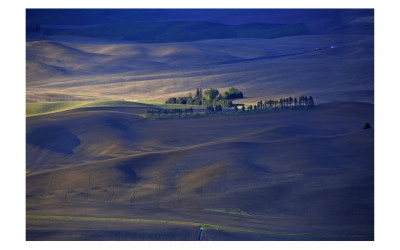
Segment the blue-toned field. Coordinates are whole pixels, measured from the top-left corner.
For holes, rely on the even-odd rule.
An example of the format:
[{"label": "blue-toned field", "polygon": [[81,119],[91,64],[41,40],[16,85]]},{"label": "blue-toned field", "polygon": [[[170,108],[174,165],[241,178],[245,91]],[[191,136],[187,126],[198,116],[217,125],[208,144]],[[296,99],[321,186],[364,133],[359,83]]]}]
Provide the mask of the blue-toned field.
[{"label": "blue-toned field", "polygon": [[[374,55],[373,10],[302,10],[291,14],[291,10],[263,11],[212,10],[188,12],[177,10],[120,11],[111,11],[104,22],[105,10],[90,10],[82,20],[82,10],[49,11],[43,10],[27,10],[28,23],[26,48],[26,240],[329,240],[374,240]],[[147,110],[191,108],[204,113],[206,106],[164,104],[167,98],[194,95],[198,88],[225,91],[233,86],[243,92],[245,98],[232,100],[234,104],[254,105],[261,100],[303,95],[314,96],[315,107],[265,112],[253,112],[248,115],[218,115],[169,119],[146,119]],[[373,129],[363,129],[367,122]]]}]

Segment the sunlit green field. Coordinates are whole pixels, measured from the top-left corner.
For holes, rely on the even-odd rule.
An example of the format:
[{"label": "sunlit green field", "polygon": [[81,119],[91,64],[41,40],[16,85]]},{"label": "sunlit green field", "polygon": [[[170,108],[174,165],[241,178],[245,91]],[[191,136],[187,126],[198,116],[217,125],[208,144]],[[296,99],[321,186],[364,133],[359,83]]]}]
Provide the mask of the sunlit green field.
[{"label": "sunlit green field", "polygon": [[57,102],[35,103],[26,103],[26,115],[27,117],[46,114],[53,113],[75,109],[81,108],[94,107],[127,107],[150,108],[176,109],[182,109],[191,107],[197,109],[205,109],[205,106],[190,105],[178,104],[164,104],[160,102],[147,101],[141,102],[121,101],[117,100],[106,100],[102,101],[73,101]]},{"label": "sunlit green field", "polygon": [[52,219],[74,220],[91,221],[110,221],[131,222],[154,223],[158,223],[177,224],[186,225],[199,226],[205,229],[218,229],[232,231],[236,231],[256,233],[267,234],[286,235],[309,236],[334,237],[339,237],[360,238],[370,238],[370,236],[360,235],[345,235],[323,234],[301,233],[292,233],[278,232],[248,229],[223,226],[207,224],[189,222],[179,221],[157,220],[135,219],[110,218],[81,217],[63,216],[45,216],[31,215],[27,215],[27,218]]}]

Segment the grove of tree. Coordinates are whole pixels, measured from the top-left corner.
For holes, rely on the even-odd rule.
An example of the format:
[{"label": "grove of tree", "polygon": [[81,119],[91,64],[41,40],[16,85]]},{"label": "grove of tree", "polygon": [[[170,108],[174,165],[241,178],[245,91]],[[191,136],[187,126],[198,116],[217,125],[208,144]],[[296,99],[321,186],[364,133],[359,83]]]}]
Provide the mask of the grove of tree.
[{"label": "grove of tree", "polygon": [[[187,97],[169,98],[165,103],[182,104],[208,105],[205,110],[205,114],[219,114],[233,112],[246,112],[255,112],[259,111],[304,108],[312,107],[315,105],[313,97],[304,95],[297,98],[290,97],[277,99],[261,100],[255,105],[247,105],[247,109],[244,105],[233,105],[230,100],[224,99],[217,89],[211,88],[204,92],[204,98],[203,95],[202,89],[197,89],[194,98],[190,92]],[[147,110],[147,116],[162,116],[176,115],[180,116],[185,115],[187,116],[195,113],[192,107],[184,109],[169,109]],[[223,94],[225,96],[241,98],[237,96],[243,97],[243,93],[234,88],[231,88]],[[223,107],[231,107],[234,106],[234,110],[226,109],[224,111]],[[368,122],[363,129],[371,128]]]},{"label": "grove of tree", "polygon": [[196,105],[213,106],[220,105],[223,107],[232,107],[233,105],[231,99],[243,98],[243,93],[237,89],[232,87],[227,91],[222,94],[217,89],[211,88],[205,91],[203,97],[203,92],[201,88],[197,88],[194,97],[192,95],[190,91],[187,96],[183,97],[171,97],[164,103],[169,104],[179,104]]}]

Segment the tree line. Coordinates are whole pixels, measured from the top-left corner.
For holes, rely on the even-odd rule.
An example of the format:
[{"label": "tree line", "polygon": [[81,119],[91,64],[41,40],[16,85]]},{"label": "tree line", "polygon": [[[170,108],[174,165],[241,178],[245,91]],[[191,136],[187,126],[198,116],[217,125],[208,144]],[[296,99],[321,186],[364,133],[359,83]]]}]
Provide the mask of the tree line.
[{"label": "tree line", "polygon": [[194,98],[190,91],[187,96],[183,97],[177,97],[179,98],[173,97],[170,98],[164,103],[169,104],[182,104],[195,105],[214,106],[219,105],[223,107],[232,107],[233,105],[231,99],[243,98],[243,93],[237,89],[233,87],[221,94],[218,89],[211,88],[205,91],[203,96],[203,92],[201,88],[197,88]]},{"label": "tree line", "polygon": [[[298,98],[292,98],[291,96],[287,98],[283,98],[272,100],[273,99],[265,100],[264,103],[261,99],[256,105],[253,106],[251,105],[247,107],[247,110],[262,110],[274,108],[295,107],[313,107],[314,105],[314,100],[312,96],[307,97],[303,95]],[[243,105],[242,107],[242,111],[245,111],[245,107]],[[235,111],[237,111],[237,107],[235,107]]]},{"label": "tree line", "polygon": [[223,109],[221,105],[216,105],[215,107],[210,105],[211,106],[207,106],[206,110],[206,114],[215,114],[220,113],[222,114]]},{"label": "tree line", "polygon": [[147,110],[146,114],[149,115],[156,115],[160,116],[161,114],[165,115],[174,114],[174,115],[176,114],[180,116],[181,115],[185,113],[186,114],[193,114],[194,111],[192,107],[188,108],[182,109],[166,109],[160,110],[162,109],[154,110]]},{"label": "tree line", "polygon": [[[242,112],[246,111],[259,111],[271,109],[292,108],[305,108],[314,106],[314,100],[312,96],[303,96],[292,98],[291,96],[287,98],[282,98],[273,100],[271,99],[262,101],[261,99],[256,105],[248,105],[246,110],[245,105],[242,105],[241,110]],[[195,113],[192,107],[189,108],[181,109],[165,109],[151,110],[147,110],[147,116],[176,115],[180,116],[184,115],[189,115]],[[205,110],[205,114],[219,114],[233,112],[228,110],[223,111],[223,105],[219,104],[214,105],[207,105]],[[234,105],[234,111],[237,112],[239,111],[238,105]],[[201,96],[202,94],[201,89],[195,92]],[[210,94],[206,91],[208,96]]]}]

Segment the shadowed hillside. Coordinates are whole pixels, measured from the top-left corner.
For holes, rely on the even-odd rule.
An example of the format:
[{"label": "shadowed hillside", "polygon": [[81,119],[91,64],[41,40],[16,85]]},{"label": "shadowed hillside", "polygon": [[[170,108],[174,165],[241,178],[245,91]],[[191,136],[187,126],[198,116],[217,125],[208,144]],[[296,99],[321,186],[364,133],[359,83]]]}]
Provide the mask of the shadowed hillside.
[{"label": "shadowed hillside", "polygon": [[175,22],[179,21],[194,22],[209,22],[230,25],[238,25],[252,23],[287,24],[293,24],[304,23],[307,29],[314,34],[329,33],[356,20],[363,21],[367,18],[373,17],[374,13],[374,9],[110,9],[60,9],[27,9],[27,19],[29,23],[42,25],[46,28],[69,29],[85,28],[107,24],[119,25],[123,26],[127,23],[138,22]]},{"label": "shadowed hillside", "polygon": [[[171,221],[184,221],[276,232],[345,235],[373,235],[373,130],[361,130],[366,120],[373,123],[373,105],[358,103],[333,103],[318,106],[314,109],[246,116],[167,120],[146,120],[132,113],[137,108],[101,109],[92,108],[28,118],[27,145],[27,170],[31,171],[27,176],[27,215],[86,216],[103,218],[164,219]],[[40,239],[42,231],[34,226],[47,220],[27,219],[28,239]],[[237,208],[247,214],[223,213],[215,210],[223,208]],[[142,237],[122,234],[122,239],[153,239],[149,233]],[[216,231],[206,231],[210,239],[230,239],[234,236],[215,236]],[[85,229],[87,240],[95,237],[96,222],[92,228]],[[104,238],[113,239],[114,229],[110,229]],[[283,240],[288,239],[308,240],[307,236],[294,238],[281,236]],[[75,227],[74,221],[64,223],[66,229]],[[162,235],[166,232],[164,226],[156,225]],[[176,237],[182,239],[178,232],[167,230]],[[81,239],[71,234],[67,239]],[[41,130],[55,131],[50,133],[40,133]],[[249,239],[269,239],[261,236]],[[149,228],[145,223],[141,229]]]},{"label": "shadowed hillside", "polygon": [[140,22],[108,24],[100,25],[93,27],[74,29],[55,29],[47,28],[44,32],[46,36],[63,35],[68,35],[90,37],[98,38],[119,39],[138,42],[174,42],[193,41],[215,39],[242,38],[273,38],[289,36],[303,35],[307,34],[306,27],[302,24],[267,24],[257,23],[238,25],[229,25],[207,22]]},{"label": "shadowed hillside", "polygon": [[[175,9],[121,10],[117,9],[27,9],[26,43],[26,240],[374,240],[374,9],[197,9],[193,10]],[[259,111],[268,100],[278,100],[271,109]],[[199,104],[204,97],[203,107],[184,103]],[[216,109],[220,114],[208,114]]]}]

